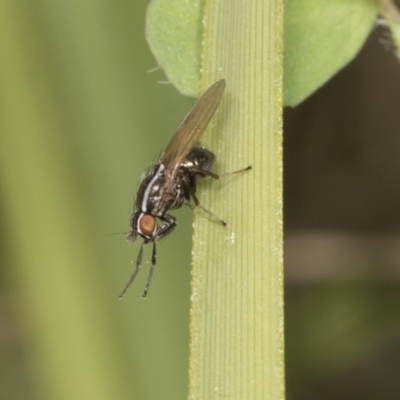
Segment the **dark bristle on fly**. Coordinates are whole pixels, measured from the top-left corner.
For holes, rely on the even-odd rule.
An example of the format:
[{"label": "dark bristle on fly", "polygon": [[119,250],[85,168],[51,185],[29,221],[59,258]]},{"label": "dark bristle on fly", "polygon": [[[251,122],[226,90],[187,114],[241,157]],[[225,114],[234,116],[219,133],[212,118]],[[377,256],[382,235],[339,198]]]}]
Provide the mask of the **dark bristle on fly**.
[{"label": "dark bristle on fly", "polygon": [[130,221],[131,230],[127,234],[127,240],[134,242],[140,236],[143,240],[137,257],[135,269],[120,295],[121,300],[141,269],[144,245],[152,243],[153,247],[151,261],[151,265],[146,284],[142,297],[147,297],[156,264],[156,243],[170,234],[177,225],[177,221],[168,211],[187,206],[193,209],[198,207],[223,226],[228,225],[225,221],[201,205],[196,195],[197,184],[206,178],[216,179],[250,170],[251,166],[239,170],[218,175],[210,171],[215,160],[215,154],[211,151],[200,146],[199,140],[217,109],[225,89],[225,80],[221,79],[209,87],[205,93],[201,96],[188,113],[166,147],[159,157],[157,161],[143,177],[138,190],[135,205],[135,209],[131,216]]}]

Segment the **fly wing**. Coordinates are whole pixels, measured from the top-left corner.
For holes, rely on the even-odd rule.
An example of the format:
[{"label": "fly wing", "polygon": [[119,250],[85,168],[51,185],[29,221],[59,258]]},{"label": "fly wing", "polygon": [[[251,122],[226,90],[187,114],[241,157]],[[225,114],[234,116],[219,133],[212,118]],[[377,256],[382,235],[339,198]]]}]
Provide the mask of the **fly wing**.
[{"label": "fly wing", "polygon": [[192,147],[196,145],[201,135],[204,131],[215,112],[221,100],[225,87],[225,80],[221,79],[212,85],[200,98],[195,104],[184,119],[169,143],[165,151],[160,158],[160,162],[168,169],[172,171],[176,170],[183,161]]}]

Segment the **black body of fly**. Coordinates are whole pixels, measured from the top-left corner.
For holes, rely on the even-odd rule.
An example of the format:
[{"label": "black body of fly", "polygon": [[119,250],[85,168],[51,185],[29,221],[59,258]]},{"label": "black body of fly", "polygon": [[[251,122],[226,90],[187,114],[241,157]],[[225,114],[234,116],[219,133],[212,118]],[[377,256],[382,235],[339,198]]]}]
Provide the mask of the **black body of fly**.
[{"label": "black body of fly", "polygon": [[[206,177],[219,179],[220,175],[213,174],[210,170],[215,160],[215,155],[209,150],[201,147],[198,142],[201,135],[204,131],[215,112],[221,100],[225,86],[225,80],[222,79],[213,84],[200,98],[189,112],[170,141],[166,149],[161,155],[157,163],[141,183],[138,192],[134,211],[130,219],[131,230],[127,236],[127,240],[135,242],[139,234],[144,240],[139,251],[135,269],[119,298],[122,298],[141,268],[143,252],[143,246],[148,243],[153,243],[152,263],[143,296],[147,295],[156,263],[156,243],[173,231],[177,224],[176,219],[167,212],[187,205],[194,210],[194,206],[189,201],[193,199],[194,204],[202,209],[225,226],[226,223],[208,210],[201,206],[196,196],[196,184]],[[234,173],[250,170],[250,166]]]}]

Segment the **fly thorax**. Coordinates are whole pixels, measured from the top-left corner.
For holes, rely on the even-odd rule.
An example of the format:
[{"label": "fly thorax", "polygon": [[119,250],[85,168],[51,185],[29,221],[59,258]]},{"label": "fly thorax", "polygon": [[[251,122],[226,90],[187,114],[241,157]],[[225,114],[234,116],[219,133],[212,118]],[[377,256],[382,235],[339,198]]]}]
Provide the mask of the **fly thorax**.
[{"label": "fly thorax", "polygon": [[144,179],[140,187],[137,201],[137,205],[140,210],[144,213],[151,213],[155,209],[159,209],[159,204],[162,198],[164,189],[165,181],[165,168],[163,164],[157,164],[153,169],[149,175]]}]

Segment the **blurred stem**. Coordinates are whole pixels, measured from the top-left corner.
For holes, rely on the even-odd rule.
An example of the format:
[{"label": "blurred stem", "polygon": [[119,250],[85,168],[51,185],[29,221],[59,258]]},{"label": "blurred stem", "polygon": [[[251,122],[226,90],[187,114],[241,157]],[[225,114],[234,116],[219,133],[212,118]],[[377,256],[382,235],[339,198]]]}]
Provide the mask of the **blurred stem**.
[{"label": "blurred stem", "polygon": [[396,5],[393,1],[394,0],[377,0],[380,11],[380,12],[387,20],[392,22],[395,23],[400,23],[400,13]]},{"label": "blurred stem", "polygon": [[233,171],[252,164],[254,170],[203,185],[199,194],[203,205],[228,222],[228,227],[221,227],[200,212],[196,213],[194,227],[191,320],[191,345],[189,398],[194,399],[220,399],[222,395],[234,399],[284,399],[283,349],[283,274],[282,251],[282,30],[283,5],[281,0],[250,2],[221,0],[217,2],[207,2],[205,8],[202,59],[202,92],[219,78],[226,78],[226,93],[208,134],[202,143],[217,152],[217,172]]},{"label": "blurred stem", "polygon": [[388,26],[392,34],[393,42],[395,47],[395,51],[398,58],[400,58],[400,12],[393,0],[377,0],[379,8],[379,12],[383,17],[385,19]]}]

